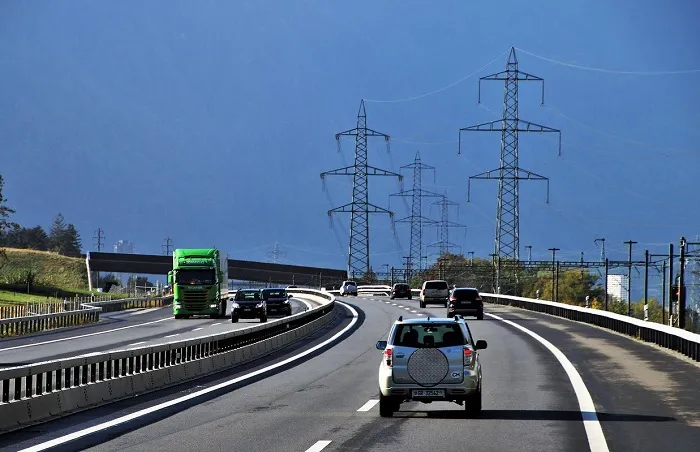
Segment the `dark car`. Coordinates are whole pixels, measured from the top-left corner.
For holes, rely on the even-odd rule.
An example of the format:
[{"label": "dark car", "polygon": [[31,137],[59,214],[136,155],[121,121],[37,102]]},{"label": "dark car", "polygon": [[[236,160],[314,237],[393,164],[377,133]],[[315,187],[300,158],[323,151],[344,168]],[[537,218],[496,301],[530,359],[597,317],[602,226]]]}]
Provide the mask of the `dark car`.
[{"label": "dark car", "polygon": [[393,285],[390,296],[390,299],[399,298],[404,298],[411,299],[412,297],[411,289],[409,284],[403,283],[397,283]]},{"label": "dark car", "polygon": [[289,300],[293,296],[288,294],[286,290],[282,288],[266,288],[261,291],[262,297],[267,306],[267,311],[269,314],[276,313],[281,313],[287,315],[292,315],[292,307]]},{"label": "dark car", "polygon": [[231,322],[236,323],[240,319],[260,318],[260,322],[267,322],[267,309],[265,300],[263,298],[259,289],[243,289],[236,292],[232,305],[231,314]]},{"label": "dark car", "polygon": [[447,317],[453,317],[454,315],[469,316],[476,316],[478,320],[483,320],[483,301],[477,289],[473,288],[457,288],[453,289],[448,302]]}]

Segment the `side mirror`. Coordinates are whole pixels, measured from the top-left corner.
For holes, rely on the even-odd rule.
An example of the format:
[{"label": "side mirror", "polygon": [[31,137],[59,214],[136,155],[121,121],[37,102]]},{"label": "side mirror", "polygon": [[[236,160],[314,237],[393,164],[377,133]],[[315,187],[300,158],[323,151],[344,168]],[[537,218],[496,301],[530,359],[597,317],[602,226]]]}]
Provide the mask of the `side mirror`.
[{"label": "side mirror", "polygon": [[474,350],[486,349],[487,347],[487,342],[484,340],[477,340],[474,348],[476,349]]},{"label": "side mirror", "polygon": [[387,345],[387,341],[378,341],[376,344],[376,348],[379,350],[385,350]]}]

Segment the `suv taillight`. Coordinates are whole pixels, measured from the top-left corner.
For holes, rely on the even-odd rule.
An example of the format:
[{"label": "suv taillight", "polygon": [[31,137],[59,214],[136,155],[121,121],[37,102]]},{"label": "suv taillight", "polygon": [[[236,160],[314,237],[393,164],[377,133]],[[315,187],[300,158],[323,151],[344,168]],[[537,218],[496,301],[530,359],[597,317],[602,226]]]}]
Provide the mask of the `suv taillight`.
[{"label": "suv taillight", "polygon": [[464,349],[464,357],[463,362],[465,367],[470,366],[471,366],[474,357],[474,353],[473,352],[470,348],[466,347]]},{"label": "suv taillight", "polygon": [[392,356],[392,349],[388,348],[384,351],[385,360],[386,364],[388,367],[392,367],[393,363]]},{"label": "suv taillight", "polygon": [[482,300],[481,296],[477,296],[475,299],[475,301],[482,301]]},{"label": "suv taillight", "polygon": [[457,298],[453,295],[450,296],[450,301],[457,301]]}]

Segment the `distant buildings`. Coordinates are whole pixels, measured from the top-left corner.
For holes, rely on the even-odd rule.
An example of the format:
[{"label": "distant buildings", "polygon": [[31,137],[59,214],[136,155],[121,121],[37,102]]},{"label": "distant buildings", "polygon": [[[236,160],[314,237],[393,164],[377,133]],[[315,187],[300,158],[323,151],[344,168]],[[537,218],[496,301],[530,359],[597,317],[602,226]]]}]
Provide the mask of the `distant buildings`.
[{"label": "distant buildings", "polygon": [[627,290],[628,284],[628,279],[627,275],[608,275],[607,282],[607,294],[613,296],[622,301],[627,302],[629,298]]},{"label": "distant buildings", "polygon": [[118,253],[135,254],[135,247],[134,243],[128,240],[118,240],[114,246],[114,252]]}]

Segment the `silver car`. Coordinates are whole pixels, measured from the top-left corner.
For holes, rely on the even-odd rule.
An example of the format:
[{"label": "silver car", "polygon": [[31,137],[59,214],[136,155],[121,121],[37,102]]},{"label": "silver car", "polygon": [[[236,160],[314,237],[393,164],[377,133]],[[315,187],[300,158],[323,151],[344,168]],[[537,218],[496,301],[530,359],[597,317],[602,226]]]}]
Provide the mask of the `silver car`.
[{"label": "silver car", "polygon": [[400,316],[391,329],[387,341],[377,341],[376,348],[383,351],[383,358],[379,367],[378,379],[380,394],[379,404],[381,417],[391,417],[400,407],[402,402],[417,401],[428,404],[434,401],[449,401],[465,406],[465,415],[470,416],[479,416],[482,406],[482,370],[477,350],[488,348],[485,340],[474,341],[468,326],[461,316],[457,315],[452,318],[417,318],[404,320]]}]

